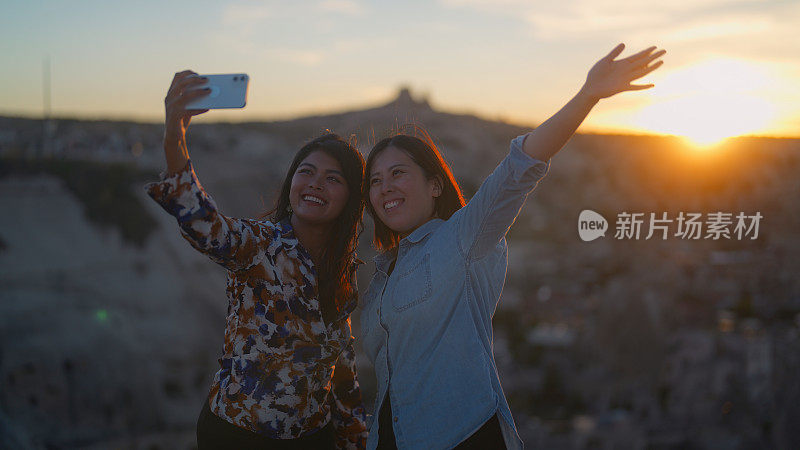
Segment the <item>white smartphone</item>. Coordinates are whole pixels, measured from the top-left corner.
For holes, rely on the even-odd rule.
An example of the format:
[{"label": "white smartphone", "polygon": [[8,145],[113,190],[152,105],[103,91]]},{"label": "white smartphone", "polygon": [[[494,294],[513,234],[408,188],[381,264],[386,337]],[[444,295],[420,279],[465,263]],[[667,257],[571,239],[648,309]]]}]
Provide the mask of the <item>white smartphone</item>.
[{"label": "white smartphone", "polygon": [[212,109],[241,108],[245,107],[249,81],[249,75],[242,73],[233,73],[229,74],[221,74],[199,75],[196,76],[209,78],[207,82],[191,88],[191,90],[209,88],[212,90],[207,95],[186,104],[186,109],[191,109],[195,110],[204,109]]}]

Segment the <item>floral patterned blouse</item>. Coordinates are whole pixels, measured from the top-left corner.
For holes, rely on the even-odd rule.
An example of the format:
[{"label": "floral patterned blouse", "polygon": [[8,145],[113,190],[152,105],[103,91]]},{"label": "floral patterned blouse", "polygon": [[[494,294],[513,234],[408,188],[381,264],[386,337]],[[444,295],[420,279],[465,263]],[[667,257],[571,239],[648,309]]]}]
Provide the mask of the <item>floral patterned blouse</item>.
[{"label": "floral patterned blouse", "polygon": [[[290,439],[316,432],[332,420],[338,448],[363,448],[367,434],[366,415],[356,374],[350,315],[357,305],[356,292],[332,322],[324,322],[317,295],[316,273],[310,255],[299,243],[288,220],[276,224],[265,220],[233,219],[219,213],[214,201],[203,189],[189,161],[183,170],[171,175],[162,174],[161,181],[146,185],[147,193],[178,221],[182,236],[195,248],[228,270],[227,289],[228,303],[224,347],[208,398],[211,412],[240,427],[276,439]],[[351,274],[355,286],[355,262]]]}]

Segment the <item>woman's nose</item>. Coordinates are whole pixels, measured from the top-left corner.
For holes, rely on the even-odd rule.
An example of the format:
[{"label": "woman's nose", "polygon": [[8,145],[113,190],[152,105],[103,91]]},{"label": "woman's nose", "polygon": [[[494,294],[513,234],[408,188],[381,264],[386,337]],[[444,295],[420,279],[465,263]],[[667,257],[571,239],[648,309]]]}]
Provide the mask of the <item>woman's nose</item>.
[{"label": "woman's nose", "polygon": [[317,190],[322,190],[323,182],[323,181],[321,177],[314,177],[316,178],[312,178],[309,184],[309,188]]}]

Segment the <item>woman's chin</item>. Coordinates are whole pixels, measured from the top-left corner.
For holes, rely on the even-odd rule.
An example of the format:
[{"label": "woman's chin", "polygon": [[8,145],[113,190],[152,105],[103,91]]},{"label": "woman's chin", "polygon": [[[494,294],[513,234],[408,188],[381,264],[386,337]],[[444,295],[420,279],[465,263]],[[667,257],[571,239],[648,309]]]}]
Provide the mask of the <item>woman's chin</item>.
[{"label": "woman's chin", "polygon": [[381,218],[383,223],[394,232],[404,236],[409,234],[435,217],[434,214],[426,218],[414,218],[388,215],[388,216]]},{"label": "woman's chin", "polygon": [[334,220],[319,212],[309,212],[301,210],[294,210],[293,213],[297,220],[301,221],[303,223],[311,225],[326,225],[331,224]]},{"label": "woman's chin", "polygon": [[415,227],[411,227],[406,223],[396,220],[385,220],[384,223],[388,228],[399,235],[404,236],[410,233]]}]

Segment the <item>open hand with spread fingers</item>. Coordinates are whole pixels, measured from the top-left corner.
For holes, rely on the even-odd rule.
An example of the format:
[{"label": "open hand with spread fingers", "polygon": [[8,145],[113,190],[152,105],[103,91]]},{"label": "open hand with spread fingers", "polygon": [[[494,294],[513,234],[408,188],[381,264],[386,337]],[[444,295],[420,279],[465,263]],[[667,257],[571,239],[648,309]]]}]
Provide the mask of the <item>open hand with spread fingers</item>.
[{"label": "open hand with spread fingers", "polygon": [[614,60],[624,50],[625,45],[621,43],[614,48],[610,53],[598,61],[590,70],[582,90],[591,98],[596,101],[609,97],[621,92],[652,88],[654,84],[635,85],[631,82],[643,77],[662,65],[663,61],[655,61],[667,52],[663,49],[653,53],[657,47],[653,46],[639,52],[624,59]]}]

